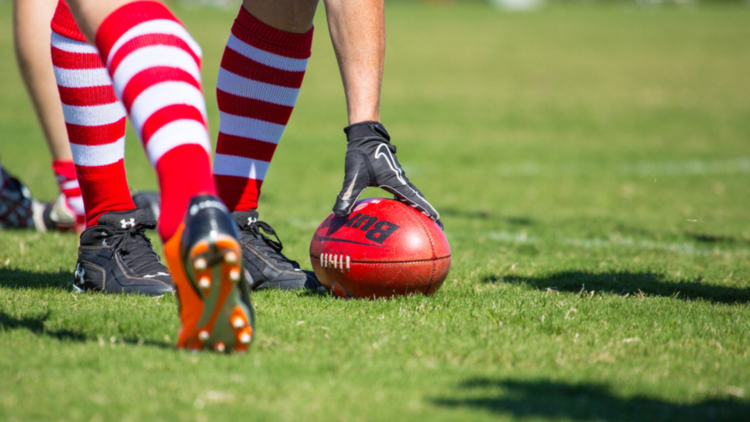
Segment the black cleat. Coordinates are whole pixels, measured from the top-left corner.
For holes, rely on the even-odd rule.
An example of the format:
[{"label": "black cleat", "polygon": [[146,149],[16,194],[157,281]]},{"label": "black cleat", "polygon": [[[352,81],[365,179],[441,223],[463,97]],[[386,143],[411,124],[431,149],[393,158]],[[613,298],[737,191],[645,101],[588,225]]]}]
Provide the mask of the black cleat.
[{"label": "black cleat", "polygon": [[[297,262],[289,259],[281,253],[283,246],[278,236],[269,224],[258,220],[258,211],[236,211],[231,213],[240,228],[240,241],[242,245],[246,278],[252,290],[273,289],[291,290],[305,288],[316,290],[321,286],[313,272],[302,270]],[[276,241],[265,235],[275,236]]]},{"label": "black cleat", "polygon": [[36,228],[35,216],[43,214],[44,205],[33,199],[27,187],[18,180],[10,175],[0,166],[0,227],[5,228]]},{"label": "black cleat", "polygon": [[208,195],[200,195],[191,199],[179,241],[179,250],[171,240],[165,244],[165,252],[171,267],[175,269],[175,278],[178,289],[182,326],[178,334],[177,347],[196,350],[209,349],[219,352],[246,352],[251,344],[254,332],[254,315],[249,294],[249,287],[243,278],[241,252],[237,227],[224,205],[218,198]]},{"label": "black cleat", "polygon": [[99,218],[99,224],[87,229],[81,234],[77,265],[75,270],[74,285],[78,290],[99,290],[114,293],[129,293],[149,295],[160,295],[174,293],[174,285],[168,270],[161,262],[150,241],[145,235],[145,230],[156,228],[156,222],[149,220],[143,210],[135,209],[130,211],[106,213]]}]

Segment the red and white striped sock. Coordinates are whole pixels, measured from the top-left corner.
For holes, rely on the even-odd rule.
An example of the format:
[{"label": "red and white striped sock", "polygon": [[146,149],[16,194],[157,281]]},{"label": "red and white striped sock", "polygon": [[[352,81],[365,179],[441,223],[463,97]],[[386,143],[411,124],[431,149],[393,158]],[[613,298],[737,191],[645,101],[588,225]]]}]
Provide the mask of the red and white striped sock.
[{"label": "red and white striped sock", "polygon": [[126,117],[124,108],[115,95],[110,78],[96,48],[89,44],[78,28],[65,2],[59,1],[52,23],[52,60],[63,107],[64,115],[80,190],[85,208],[85,219],[87,227],[96,225],[100,216],[105,213],[129,210],[135,208],[130,195],[124,167],[124,148]]},{"label": "red and white striped sock", "polygon": [[124,5],[109,15],[100,26],[96,35],[96,43],[112,78],[116,94],[122,101],[158,175],[161,191],[161,210],[158,230],[164,242],[173,236],[183,218],[190,198],[201,193],[215,194],[215,187],[211,172],[210,155],[211,147],[206,120],[206,110],[200,82],[201,49],[176,18],[163,4],[152,1],[139,1]]},{"label": "red and white striped sock", "polygon": [[293,110],[311,52],[313,29],[303,34],[298,34],[280,31],[261,22],[241,7],[231,31],[221,64],[217,85],[217,96],[220,113],[220,127],[214,165],[214,174],[219,195],[231,211],[246,211],[255,209],[263,182],[275,150]]},{"label": "red and white striped sock", "polygon": [[52,167],[54,173],[59,187],[60,192],[63,196],[65,204],[70,211],[76,216],[76,228],[81,229],[85,227],[86,223],[85,207],[76,173],[76,168],[74,162],[70,160],[53,160]]}]

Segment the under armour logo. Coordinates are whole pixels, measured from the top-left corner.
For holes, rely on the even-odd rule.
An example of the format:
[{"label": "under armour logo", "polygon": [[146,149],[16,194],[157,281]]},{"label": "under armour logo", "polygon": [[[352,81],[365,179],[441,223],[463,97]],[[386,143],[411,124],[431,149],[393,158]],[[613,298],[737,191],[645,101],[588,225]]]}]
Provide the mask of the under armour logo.
[{"label": "under armour logo", "polygon": [[84,284],[85,280],[84,278],[86,273],[84,268],[82,267],[80,263],[78,263],[75,270],[74,276],[75,280],[78,280],[80,284]]},{"label": "under armour logo", "polygon": [[163,272],[159,272],[156,274],[152,275],[148,275],[142,276],[145,278],[153,278],[159,276],[169,276],[169,274]]},{"label": "under armour logo", "polygon": [[250,224],[250,225],[255,223],[259,220],[256,218],[252,217],[248,217],[248,224]]},{"label": "under armour logo", "polygon": [[123,218],[120,222],[121,224],[121,228],[126,229],[128,226],[133,227],[135,226],[135,220],[134,218],[130,218],[129,221],[124,219]]}]

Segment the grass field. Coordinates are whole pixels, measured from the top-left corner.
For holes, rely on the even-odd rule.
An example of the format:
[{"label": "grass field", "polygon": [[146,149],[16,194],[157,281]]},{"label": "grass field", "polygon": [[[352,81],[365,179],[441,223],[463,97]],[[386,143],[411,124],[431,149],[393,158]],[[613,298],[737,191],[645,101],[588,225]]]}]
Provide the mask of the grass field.
[{"label": "grass field", "polygon": [[[581,420],[585,421],[696,420],[746,420],[750,411],[750,56],[750,8],[745,5],[646,9],[624,4],[558,6],[527,14],[507,14],[483,5],[390,4],[388,8],[389,39],[382,114],[409,175],[441,212],[453,253],[453,266],[445,286],[434,296],[381,301],[347,301],[306,293],[263,292],[254,295],[258,313],[256,343],[246,357],[183,353],[172,349],[178,326],[176,299],[72,293],[69,285],[76,257],[76,236],[12,231],[0,232],[0,420],[108,421],[113,420],[342,420]],[[266,180],[260,215],[281,233],[287,254],[309,268],[307,250],[314,227],[329,213],[343,176],[345,108],[335,60],[321,12],[311,61],[299,102]],[[56,194],[45,147],[13,61],[10,3],[0,1],[0,151],[5,167],[26,181],[38,198],[50,199]],[[214,135],[219,124],[213,85],[235,10],[177,8],[177,12],[204,48],[204,81]],[[135,137],[130,131],[126,164],[133,189],[155,188],[155,179]]]}]

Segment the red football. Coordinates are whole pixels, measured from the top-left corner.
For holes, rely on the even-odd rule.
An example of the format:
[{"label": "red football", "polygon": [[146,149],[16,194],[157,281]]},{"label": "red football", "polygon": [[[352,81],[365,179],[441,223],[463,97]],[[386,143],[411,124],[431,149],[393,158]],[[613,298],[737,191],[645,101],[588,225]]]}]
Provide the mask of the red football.
[{"label": "red football", "polygon": [[440,288],[448,274],[451,261],[450,247],[443,232],[434,221],[420,212],[398,201],[381,198],[371,198],[357,202],[351,214],[345,218],[330,214],[318,227],[313,237],[310,248],[311,263],[319,280],[329,291],[340,297],[377,298],[420,293],[430,295]]}]

